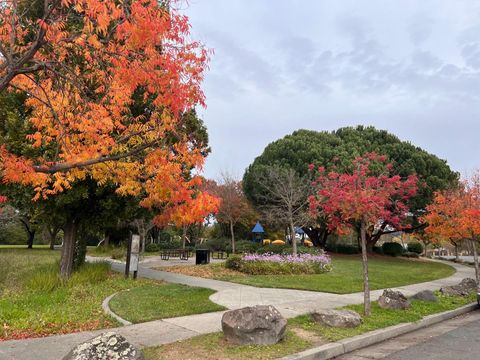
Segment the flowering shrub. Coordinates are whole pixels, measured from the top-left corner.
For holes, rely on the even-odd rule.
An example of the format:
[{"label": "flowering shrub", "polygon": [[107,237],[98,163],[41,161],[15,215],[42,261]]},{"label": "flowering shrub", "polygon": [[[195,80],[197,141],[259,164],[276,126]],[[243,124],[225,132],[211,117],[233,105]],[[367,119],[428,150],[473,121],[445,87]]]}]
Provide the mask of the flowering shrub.
[{"label": "flowering shrub", "polygon": [[330,271],[331,269],[330,257],[324,254],[319,255],[309,254],[300,254],[296,256],[292,255],[285,255],[269,253],[265,253],[263,254],[247,254],[242,256],[242,262],[239,268],[239,270],[245,273],[253,275],[268,275],[291,274],[317,274]]}]

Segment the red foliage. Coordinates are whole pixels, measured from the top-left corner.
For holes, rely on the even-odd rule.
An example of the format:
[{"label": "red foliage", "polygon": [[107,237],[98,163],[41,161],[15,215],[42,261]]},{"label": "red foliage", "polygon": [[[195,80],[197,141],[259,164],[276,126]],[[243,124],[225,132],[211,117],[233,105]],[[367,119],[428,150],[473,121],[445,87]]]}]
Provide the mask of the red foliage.
[{"label": "red foliage", "polygon": [[363,222],[368,226],[376,226],[381,219],[398,228],[407,215],[408,209],[405,203],[408,199],[416,194],[417,188],[417,178],[413,175],[404,180],[397,175],[390,175],[391,167],[386,161],[386,157],[370,152],[363,157],[358,157],[352,163],[353,171],[346,173],[331,172],[327,174],[324,168],[318,168],[319,175],[314,183],[316,194],[310,197],[310,210],[314,213],[321,211],[328,217],[330,230],[340,232],[346,228],[352,226],[354,222]]},{"label": "red foliage", "polygon": [[111,327],[112,323],[107,320],[103,321],[97,320],[91,320],[91,321],[80,323],[66,322],[68,323],[50,323],[46,324],[40,329],[11,329],[7,324],[3,324],[3,326],[0,330],[0,341],[13,340],[19,340],[31,338],[45,337],[47,336],[63,334],[85,331],[89,331]]}]

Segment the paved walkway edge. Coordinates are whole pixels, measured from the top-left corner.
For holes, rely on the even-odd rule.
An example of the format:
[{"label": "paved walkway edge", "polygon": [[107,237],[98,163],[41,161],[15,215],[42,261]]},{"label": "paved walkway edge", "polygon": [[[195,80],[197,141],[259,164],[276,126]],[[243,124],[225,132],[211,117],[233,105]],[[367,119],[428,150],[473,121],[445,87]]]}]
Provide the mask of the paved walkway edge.
[{"label": "paved walkway edge", "polygon": [[[109,304],[112,298],[116,296],[116,295],[120,293],[118,292],[111,295],[104,299],[102,303],[102,307],[105,313],[115,319],[123,325],[125,326],[132,325],[132,323],[122,318],[111,310]],[[128,291],[130,290],[126,290],[124,291]]]},{"label": "paved walkway edge", "polygon": [[441,322],[458,316],[478,309],[478,304],[474,303],[450,311],[426,316],[422,319],[416,322],[410,323],[405,323],[373,331],[353,337],[344,339],[337,342],[330,343],[298,353],[283,357],[278,360],[327,360],[380,342]]}]

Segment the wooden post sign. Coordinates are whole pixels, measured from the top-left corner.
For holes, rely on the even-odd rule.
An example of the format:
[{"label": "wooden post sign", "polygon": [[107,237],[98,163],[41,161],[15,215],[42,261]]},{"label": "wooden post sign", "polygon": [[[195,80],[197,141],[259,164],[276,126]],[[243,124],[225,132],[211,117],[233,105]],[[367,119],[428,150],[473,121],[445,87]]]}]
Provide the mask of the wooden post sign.
[{"label": "wooden post sign", "polygon": [[140,248],[140,236],[135,234],[131,236],[128,242],[127,251],[127,256],[125,270],[125,277],[128,278],[130,271],[133,271],[133,278],[136,279],[138,272],[138,267]]},{"label": "wooden post sign", "polygon": [[134,234],[133,236],[132,234],[130,265],[130,270],[133,271],[133,278],[136,279],[137,277],[138,271],[138,267],[140,248],[140,236],[136,234]]}]

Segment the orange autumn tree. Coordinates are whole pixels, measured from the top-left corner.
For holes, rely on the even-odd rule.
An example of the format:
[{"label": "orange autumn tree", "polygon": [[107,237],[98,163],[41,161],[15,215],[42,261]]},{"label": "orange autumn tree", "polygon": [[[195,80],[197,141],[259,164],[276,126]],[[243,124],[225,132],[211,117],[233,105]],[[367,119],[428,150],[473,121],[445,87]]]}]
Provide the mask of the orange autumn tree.
[{"label": "orange autumn tree", "polygon": [[472,245],[474,259],[477,287],[480,283],[480,278],[477,248],[480,241],[480,173],[478,172],[464,181],[462,185],[457,188],[442,192],[436,193],[433,203],[427,207],[427,213],[422,219],[428,226],[425,231],[432,236],[436,236],[438,242],[442,239],[449,239],[453,242],[457,243],[463,240],[469,241]]},{"label": "orange autumn tree", "polygon": [[255,214],[243,191],[242,182],[235,179],[232,175],[227,172],[223,172],[220,181],[209,180],[207,184],[209,190],[221,200],[216,217],[218,223],[227,225],[230,233],[230,237],[232,253],[236,253],[235,230],[236,225],[247,220],[249,225]]},{"label": "orange autumn tree", "polygon": [[[201,168],[205,155],[192,145],[187,135],[177,131],[181,126],[182,115],[198,105],[204,105],[204,95],[201,89],[201,83],[208,60],[208,52],[199,42],[189,40],[189,20],[174,9],[175,1],[139,0],[124,1],[112,0],[5,0],[0,9],[0,92],[15,92],[27,94],[26,104],[32,111],[27,124],[31,130],[27,137],[28,145],[39,151],[29,156],[17,152],[6,142],[0,144],[0,175],[3,182],[34,188],[36,200],[53,196],[71,188],[77,182],[89,178],[101,185],[114,183],[118,194],[141,197],[141,206],[164,211],[188,203],[200,181],[197,176],[187,176],[194,168]],[[67,278],[71,272],[76,229],[74,220],[66,221],[61,266],[61,274]]]},{"label": "orange autumn tree", "polygon": [[[204,222],[205,218],[212,214],[216,214],[218,212],[220,204],[220,199],[206,191],[197,190],[196,192],[187,196],[181,204],[177,204],[177,206],[171,206],[159,216],[155,220],[156,224],[160,226],[165,226],[169,224],[173,224],[178,228],[182,228],[182,248],[185,249],[187,233],[188,227],[195,224],[200,224]],[[205,185],[203,182],[198,185],[202,187]]]}]

